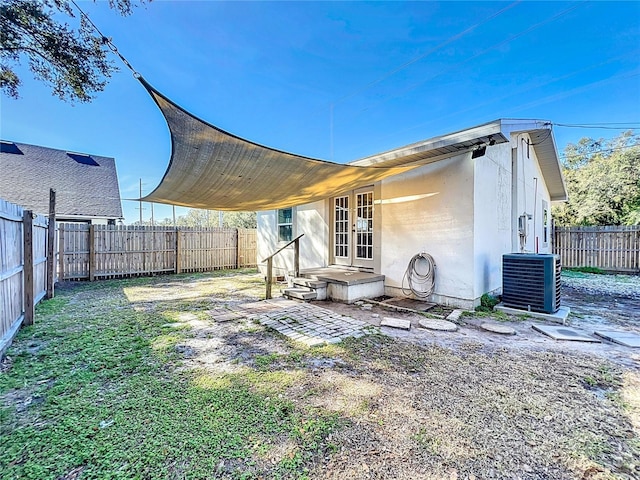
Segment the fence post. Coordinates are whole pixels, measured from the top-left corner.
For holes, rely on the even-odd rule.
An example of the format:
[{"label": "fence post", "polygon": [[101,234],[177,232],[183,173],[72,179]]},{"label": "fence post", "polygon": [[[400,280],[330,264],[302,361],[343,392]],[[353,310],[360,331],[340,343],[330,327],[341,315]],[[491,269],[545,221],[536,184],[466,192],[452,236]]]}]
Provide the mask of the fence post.
[{"label": "fence post", "polygon": [[50,299],[54,297],[55,269],[55,231],[56,221],[55,217],[56,195],[56,191],[50,188],[49,211],[47,237],[47,267],[46,298]]},{"label": "fence post", "polygon": [[24,258],[23,265],[23,285],[24,307],[24,316],[23,325],[32,325],[34,321],[34,311],[35,307],[34,298],[34,268],[33,245],[33,213],[30,209],[23,212],[23,254]]},{"label": "fence post", "polygon": [[273,257],[269,257],[267,260],[267,271],[266,288],[266,292],[265,299],[271,299],[272,297],[271,291],[272,283],[273,271],[272,273],[273,261]]},{"label": "fence post", "polygon": [[175,270],[176,274],[180,274],[181,272],[182,252],[182,248],[181,233],[179,229],[176,229],[175,232],[176,236],[175,249]]},{"label": "fence post", "polygon": [[96,253],[95,240],[95,225],[91,224],[89,227],[89,281],[91,282],[95,280]]}]

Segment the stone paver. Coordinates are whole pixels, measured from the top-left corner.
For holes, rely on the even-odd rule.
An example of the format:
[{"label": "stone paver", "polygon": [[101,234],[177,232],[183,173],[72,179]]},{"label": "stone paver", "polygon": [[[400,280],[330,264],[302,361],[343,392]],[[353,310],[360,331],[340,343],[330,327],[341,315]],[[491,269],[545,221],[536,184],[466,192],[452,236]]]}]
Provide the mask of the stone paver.
[{"label": "stone paver", "polygon": [[434,319],[421,319],[418,324],[425,329],[441,331],[448,331],[450,332],[455,331],[458,329],[457,325],[453,323],[446,320]]},{"label": "stone paver", "polygon": [[640,335],[632,332],[622,331],[599,330],[594,332],[596,336],[603,338],[609,341],[623,345],[629,347],[636,348],[640,348]]},{"label": "stone paver", "polygon": [[516,335],[516,330],[510,326],[493,323],[487,323],[489,322],[480,324],[480,328],[486,331],[499,334],[506,335]]},{"label": "stone paver", "polygon": [[380,324],[382,326],[401,329],[410,330],[411,324],[410,320],[388,317],[384,317]]},{"label": "stone paver", "polygon": [[457,321],[464,312],[465,311],[460,309],[456,309],[450,313],[446,318],[446,320],[453,322]]},{"label": "stone paver", "polygon": [[340,343],[344,338],[357,338],[370,333],[378,333],[378,329],[366,322],[351,318],[312,304],[277,299],[243,305],[239,306],[244,310],[243,315],[264,325],[275,330],[293,340],[309,346]]}]

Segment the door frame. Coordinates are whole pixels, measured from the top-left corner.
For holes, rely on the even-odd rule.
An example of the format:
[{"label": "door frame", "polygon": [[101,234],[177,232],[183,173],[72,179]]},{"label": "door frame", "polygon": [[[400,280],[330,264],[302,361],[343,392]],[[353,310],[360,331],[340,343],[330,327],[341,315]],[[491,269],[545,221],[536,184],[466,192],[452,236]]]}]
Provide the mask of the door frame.
[{"label": "door frame", "polygon": [[[379,219],[375,202],[377,189],[372,185],[350,191],[330,198],[330,225],[329,258],[333,264],[373,271],[380,262],[378,256],[380,250],[377,223]],[[359,207],[357,204],[358,196],[370,193],[369,200],[360,206],[360,213],[366,216],[357,217]],[[345,210],[342,216],[336,215],[336,201],[340,202]],[[357,241],[359,233],[363,242],[360,246]],[[358,253],[364,251],[366,257],[358,257]],[[341,255],[336,255],[341,248]],[[358,228],[364,231],[357,232]]]}]

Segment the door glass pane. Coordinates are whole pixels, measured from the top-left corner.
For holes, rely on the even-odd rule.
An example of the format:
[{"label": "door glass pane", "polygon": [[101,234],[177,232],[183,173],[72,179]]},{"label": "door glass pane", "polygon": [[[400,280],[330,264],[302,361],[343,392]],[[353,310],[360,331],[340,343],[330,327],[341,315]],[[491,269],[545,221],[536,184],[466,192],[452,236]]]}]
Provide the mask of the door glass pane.
[{"label": "door glass pane", "polygon": [[362,259],[373,259],[373,253],[373,192],[356,193],[356,257]]},{"label": "door glass pane", "polygon": [[349,217],[348,211],[349,205],[349,197],[346,196],[342,197],[336,197],[334,200],[334,208],[335,230],[336,233],[335,238],[334,252],[335,256],[343,258],[348,257],[348,239]]}]

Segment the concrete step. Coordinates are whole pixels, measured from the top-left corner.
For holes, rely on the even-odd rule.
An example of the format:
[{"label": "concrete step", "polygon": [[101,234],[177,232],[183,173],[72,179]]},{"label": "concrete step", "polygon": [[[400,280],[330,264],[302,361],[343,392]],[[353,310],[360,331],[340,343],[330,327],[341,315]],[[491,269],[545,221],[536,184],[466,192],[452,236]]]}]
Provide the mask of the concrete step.
[{"label": "concrete step", "polygon": [[323,288],[327,288],[327,282],[323,281],[316,280],[303,277],[297,277],[291,279],[292,285],[302,287],[308,287],[314,289]]},{"label": "concrete step", "polygon": [[313,300],[317,298],[316,292],[310,288],[304,287],[296,287],[298,288],[292,287],[294,288],[286,288],[281,291],[285,297],[307,301],[309,300]]}]

